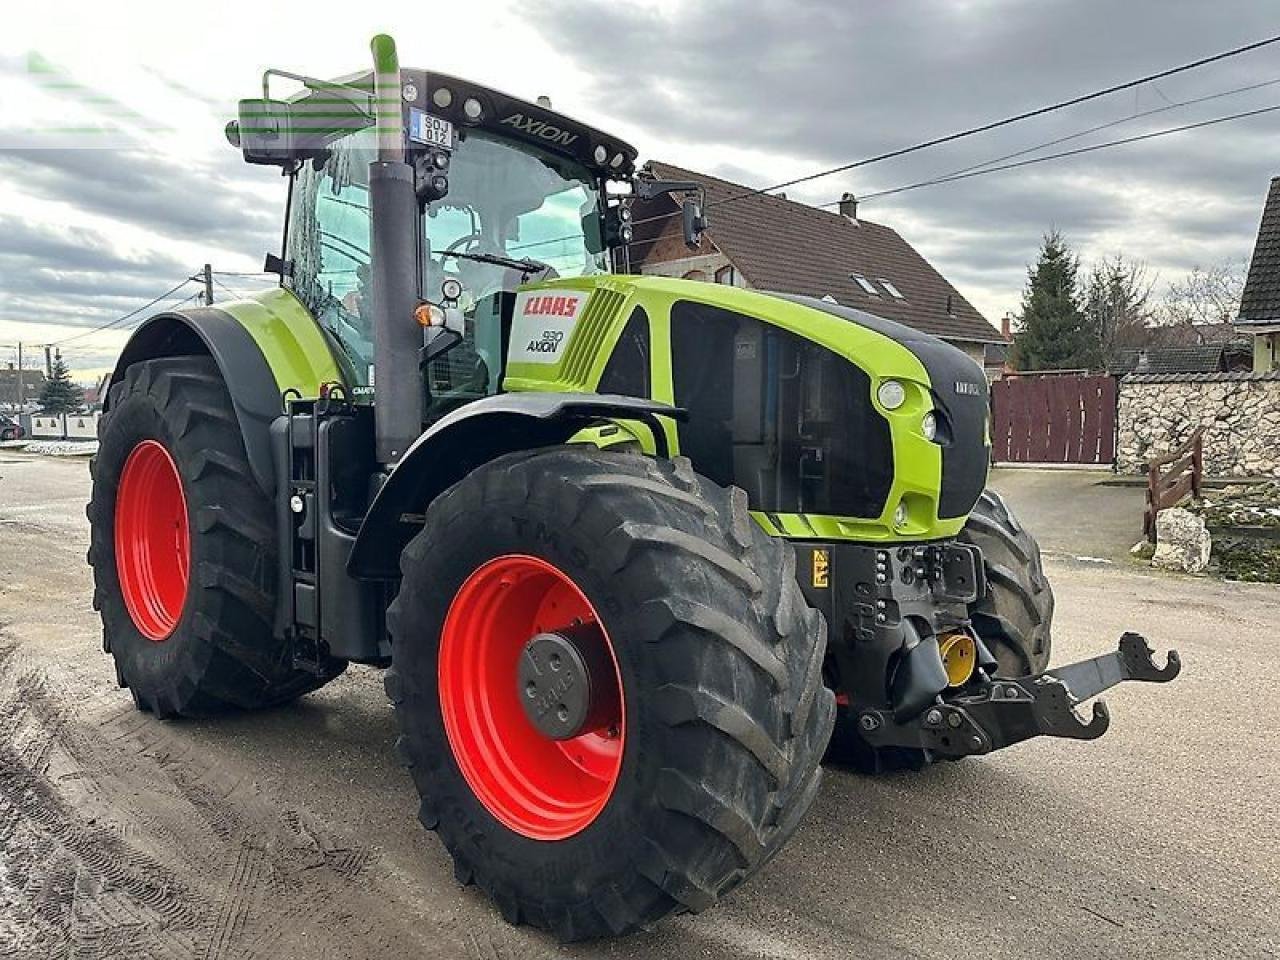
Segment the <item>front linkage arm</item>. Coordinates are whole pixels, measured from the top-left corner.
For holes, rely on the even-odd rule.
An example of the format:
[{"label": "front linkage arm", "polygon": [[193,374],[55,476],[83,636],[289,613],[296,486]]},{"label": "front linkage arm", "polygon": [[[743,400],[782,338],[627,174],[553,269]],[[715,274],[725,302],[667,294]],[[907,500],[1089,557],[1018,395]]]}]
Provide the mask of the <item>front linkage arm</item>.
[{"label": "front linkage arm", "polygon": [[1104,701],[1094,703],[1091,718],[1087,723],[1076,714],[1075,706],[1126,680],[1163,683],[1175,679],[1182,664],[1176,651],[1170,651],[1165,668],[1155,665],[1152,649],[1141,635],[1129,632],[1122,635],[1117,651],[1032,676],[1016,679],[993,677],[980,691],[938,696],[937,703],[907,722],[897,722],[891,711],[865,710],[859,714],[860,729],[867,742],[876,747],[898,746],[924,749],[939,756],[952,758],[987,753],[1039,735],[1089,740],[1102,736],[1110,725],[1109,711]]}]

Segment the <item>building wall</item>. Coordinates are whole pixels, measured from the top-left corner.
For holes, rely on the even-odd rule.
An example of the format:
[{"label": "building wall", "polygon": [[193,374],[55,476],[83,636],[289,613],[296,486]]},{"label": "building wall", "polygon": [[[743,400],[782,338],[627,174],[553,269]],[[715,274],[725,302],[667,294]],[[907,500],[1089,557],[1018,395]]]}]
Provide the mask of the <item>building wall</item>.
[{"label": "building wall", "polygon": [[1150,459],[1177,449],[1198,426],[1205,426],[1204,450],[1206,474],[1213,476],[1266,476],[1280,478],[1280,371],[1275,373],[1131,375],[1119,381],[1116,468],[1121,473],[1143,473]]},{"label": "building wall", "polygon": [[1280,334],[1256,334],[1254,341],[1253,371],[1258,373],[1274,371],[1280,366]]}]

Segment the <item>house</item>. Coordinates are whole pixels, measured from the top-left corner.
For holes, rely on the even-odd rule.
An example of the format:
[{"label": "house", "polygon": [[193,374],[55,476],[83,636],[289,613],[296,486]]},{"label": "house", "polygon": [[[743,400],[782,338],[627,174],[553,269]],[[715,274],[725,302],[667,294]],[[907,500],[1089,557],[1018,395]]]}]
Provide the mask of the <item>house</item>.
[{"label": "house", "polygon": [[1235,340],[1225,342],[1178,345],[1153,345],[1138,349],[1120,351],[1115,360],[1108,364],[1107,372],[1117,376],[1123,376],[1134,373],[1151,374],[1246,373],[1250,371],[1252,358],[1249,345]]},{"label": "house", "polygon": [[1239,331],[1253,336],[1253,370],[1259,373],[1280,369],[1280,176],[1271,181],[1250,265],[1236,326]]},{"label": "house", "polygon": [[11,363],[0,369],[0,404],[8,408],[16,408],[20,394],[25,407],[39,397],[45,382],[45,376],[42,370],[24,368],[21,372],[21,381],[19,381],[19,370]]},{"label": "house", "polygon": [[705,187],[709,225],[696,251],[684,245],[677,201],[669,197],[634,204],[635,239],[629,250],[632,272],[710,281],[766,291],[824,298],[898,322],[944,339],[965,351],[978,365],[985,365],[986,345],[1006,343],[997,330],[932,266],[892,228],[857,218],[856,201],[847,194],[835,213],[768,194],[754,194],[748,187],[661,162],[651,162],[648,167],[657,179],[696,181]]}]

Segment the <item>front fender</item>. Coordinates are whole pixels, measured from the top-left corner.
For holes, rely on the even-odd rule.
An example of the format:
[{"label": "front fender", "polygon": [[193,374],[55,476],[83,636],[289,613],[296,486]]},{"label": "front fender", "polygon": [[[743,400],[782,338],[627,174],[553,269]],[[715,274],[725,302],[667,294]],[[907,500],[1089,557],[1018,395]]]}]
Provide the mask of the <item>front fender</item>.
[{"label": "front fender", "polygon": [[587,425],[614,418],[644,422],[652,430],[658,456],[667,456],[666,436],[656,416],[660,415],[682,419],[685,411],[660,402],[617,395],[521,392],[496,395],[467,404],[438,421],[409,447],[375,497],[363,521],[348,562],[348,573],[359,579],[393,579],[399,576],[399,555],[417,527],[400,519],[407,513],[422,514],[432,500],[477,467],[504,454],[565,443]]},{"label": "front fender", "polygon": [[304,307],[288,290],[276,289],[243,300],[229,301],[214,307],[200,307],[157,314],[139,326],[125,346],[111,377],[103,409],[110,405],[110,387],[122,379],[130,364],[172,356],[209,355],[216,361],[230,396],[255,480],[268,496],[275,498],[274,468],[269,439],[270,423],[284,412],[283,394],[293,390],[303,397],[317,397],[321,384],[348,381],[322,331]]}]

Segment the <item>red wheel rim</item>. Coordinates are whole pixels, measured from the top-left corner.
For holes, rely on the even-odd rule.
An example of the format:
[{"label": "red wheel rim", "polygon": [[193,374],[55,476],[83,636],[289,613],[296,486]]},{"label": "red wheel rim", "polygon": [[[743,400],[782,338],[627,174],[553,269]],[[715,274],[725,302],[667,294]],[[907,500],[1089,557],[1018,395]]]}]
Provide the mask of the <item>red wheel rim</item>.
[{"label": "red wheel rim", "polygon": [[116,497],[115,520],[115,558],[124,603],[136,628],[152,641],[161,642],[171,635],[181,616],[188,589],[190,555],[188,517],[181,479],[171,454],[156,440],[143,440],[132,450],[124,465]]},{"label": "red wheel rim", "polygon": [[[483,565],[468,577],[453,599],[442,632],[438,668],[440,700],[447,737],[462,774],[477,797],[495,818],[516,833],[538,840],[563,840],[588,827],[604,809],[618,781],[625,743],[625,709],[620,672],[611,641],[594,608],[571,578],[548,562],[526,555],[503,555]],[[518,692],[517,667],[525,643],[536,634],[565,628],[576,623],[596,626],[594,637],[608,650],[616,689],[607,691],[612,705],[601,725],[570,740],[553,740],[537,730],[524,711]]]}]

